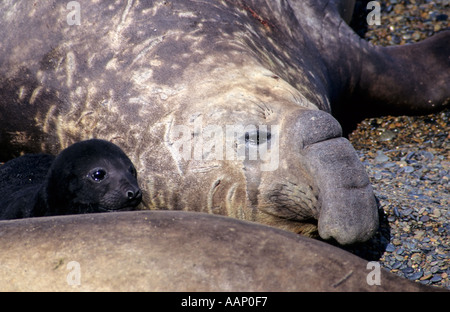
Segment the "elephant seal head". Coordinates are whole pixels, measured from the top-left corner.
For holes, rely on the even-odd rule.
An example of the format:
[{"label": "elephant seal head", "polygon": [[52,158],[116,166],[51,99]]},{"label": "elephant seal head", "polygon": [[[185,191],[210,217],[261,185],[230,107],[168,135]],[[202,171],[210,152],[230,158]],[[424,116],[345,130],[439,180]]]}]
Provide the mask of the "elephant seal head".
[{"label": "elephant seal head", "polygon": [[[206,201],[205,212],[223,214],[267,224],[295,232],[302,232],[310,220],[317,220],[319,235],[326,240],[332,238],[341,244],[349,244],[366,241],[373,235],[378,227],[377,204],[365,170],[348,140],[342,137],[341,125],[329,114],[316,108],[305,99],[283,100],[290,93],[286,91],[287,86],[283,86],[277,95],[277,89],[273,87],[267,97],[250,90],[240,93],[238,88],[230,88],[219,93],[217,98],[205,97],[215,105],[208,105],[200,99],[190,101],[191,105],[176,114],[168,127],[165,140],[178,169],[179,174],[185,178],[174,184],[185,184],[185,188],[195,188],[199,191],[181,196],[190,203]],[[201,193],[206,193],[206,199],[201,199]],[[265,74],[266,80],[275,78]]]}]

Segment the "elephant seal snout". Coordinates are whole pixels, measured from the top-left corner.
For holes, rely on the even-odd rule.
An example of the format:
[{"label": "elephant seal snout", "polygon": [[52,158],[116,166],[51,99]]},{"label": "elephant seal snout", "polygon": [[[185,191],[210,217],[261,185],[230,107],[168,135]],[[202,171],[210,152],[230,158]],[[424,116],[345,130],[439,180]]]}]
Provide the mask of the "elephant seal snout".
[{"label": "elephant seal snout", "polygon": [[319,190],[319,198],[320,212],[318,218],[318,225],[319,235],[324,239],[334,238],[341,244],[348,244],[365,241],[373,235],[378,227],[378,221],[377,204],[365,169],[359,160],[355,151],[347,139],[343,138],[340,124],[328,113],[321,111],[305,111],[297,122],[297,128],[302,135],[302,154],[305,165],[311,176],[315,177],[315,181]]},{"label": "elephant seal snout", "polygon": [[366,241],[374,234],[378,227],[378,213],[377,204],[365,168],[360,162],[355,151],[347,139],[343,138],[341,126],[330,114],[319,110],[299,109],[291,112],[284,120],[280,134],[280,150],[289,151],[288,155],[283,154],[280,158],[280,165],[277,171],[262,173],[259,188],[260,197],[258,203],[264,213],[279,218],[269,221],[267,217],[263,221],[281,227],[285,219],[285,229],[300,233],[311,232],[305,224],[312,219],[318,220],[318,233],[324,239],[334,239],[343,245]]}]

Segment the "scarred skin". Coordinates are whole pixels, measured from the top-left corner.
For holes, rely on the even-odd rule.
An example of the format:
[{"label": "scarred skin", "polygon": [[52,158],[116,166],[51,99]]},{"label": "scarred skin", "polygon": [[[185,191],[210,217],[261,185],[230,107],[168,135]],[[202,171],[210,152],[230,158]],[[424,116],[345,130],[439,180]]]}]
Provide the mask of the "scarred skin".
[{"label": "scarred skin", "polygon": [[[301,233],[305,222],[316,218],[320,236],[325,239],[333,238],[343,245],[363,241],[371,237],[378,227],[377,205],[365,171],[350,143],[342,137],[341,127],[331,114],[344,124],[367,115],[391,113],[426,113],[440,109],[448,105],[449,89],[448,31],[416,45],[391,48],[375,47],[357,37],[345,23],[339,12],[348,19],[351,2],[266,0],[254,1],[225,0],[221,1],[130,1],[124,2],[80,1],[81,15],[80,25],[68,25],[67,16],[71,11],[66,1],[41,2],[3,1],[0,5],[0,28],[9,30],[0,34],[0,157],[5,160],[25,152],[47,152],[55,154],[72,143],[94,137],[115,142],[126,152],[136,166],[147,209],[192,210],[220,214],[262,223]],[[279,127],[279,136],[272,135],[270,146],[278,142],[279,160],[274,170],[260,170],[269,161],[259,160],[180,158],[176,147],[179,125],[188,128],[195,143],[207,126],[247,125]]]}]

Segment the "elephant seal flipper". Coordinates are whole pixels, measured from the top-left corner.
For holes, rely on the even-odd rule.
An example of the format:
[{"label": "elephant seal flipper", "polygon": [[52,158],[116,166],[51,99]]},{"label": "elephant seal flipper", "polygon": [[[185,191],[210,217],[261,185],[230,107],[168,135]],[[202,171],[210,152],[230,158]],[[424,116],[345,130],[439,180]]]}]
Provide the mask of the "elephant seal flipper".
[{"label": "elephant seal flipper", "polygon": [[[329,74],[329,85],[332,115],[341,123],[345,135],[354,130],[355,124],[365,118],[387,115],[423,115],[439,111],[450,105],[450,30],[445,30],[417,43],[390,47],[375,46],[357,35],[348,25],[350,9],[355,3],[351,0],[338,0],[320,1],[306,0],[289,2],[302,28],[310,34],[320,47],[320,52]],[[305,13],[316,18],[302,18]]]},{"label": "elephant seal flipper", "polygon": [[132,163],[118,146],[103,140],[93,139],[74,144],[61,152],[57,157],[45,154],[27,155],[11,160],[0,168],[0,191],[3,195],[0,201],[0,219],[10,219],[54,215],[96,212],[130,209],[135,207],[141,202],[142,194],[136,179],[136,171]]},{"label": "elephant seal flipper", "polygon": [[[351,104],[355,110],[365,111],[372,115],[396,115],[400,114],[413,115],[432,113],[443,109],[450,104],[450,98],[449,94],[450,86],[450,30],[437,34],[418,43],[399,46],[381,47],[373,47],[372,51],[363,57],[365,64],[362,68],[360,79],[354,90]],[[360,53],[366,52],[362,49]]]}]

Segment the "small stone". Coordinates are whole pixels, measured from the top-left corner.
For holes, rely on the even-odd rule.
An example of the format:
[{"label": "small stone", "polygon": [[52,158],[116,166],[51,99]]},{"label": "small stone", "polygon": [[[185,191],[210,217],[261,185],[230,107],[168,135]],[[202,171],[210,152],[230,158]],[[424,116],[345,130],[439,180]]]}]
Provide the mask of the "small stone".
[{"label": "small stone", "polygon": [[439,275],[434,275],[431,279],[430,281],[433,283],[440,282],[442,279],[443,278]]},{"label": "small stone", "polygon": [[412,36],[411,36],[414,41],[419,41],[421,39],[421,35],[419,31],[418,33],[417,31],[413,33]]},{"label": "small stone", "polygon": [[434,158],[434,154],[430,152],[426,151],[421,151],[421,153],[420,153],[422,157],[426,160],[433,160]]},{"label": "small stone", "polygon": [[410,267],[406,267],[408,268],[402,269],[402,272],[405,274],[410,274],[414,272],[414,269]]},{"label": "small stone", "polygon": [[380,163],[384,162],[389,161],[389,157],[388,157],[381,151],[377,151],[377,156],[375,157],[375,161],[379,163]]},{"label": "small stone", "polygon": [[379,141],[384,142],[392,140],[396,135],[393,131],[389,130],[384,130],[379,136]]},{"label": "small stone", "polygon": [[441,212],[438,208],[434,208],[432,213],[432,217],[433,216],[437,218],[439,218],[441,216]]},{"label": "small stone", "polygon": [[419,230],[415,231],[415,233],[414,238],[418,240],[420,240],[424,237],[425,233],[425,232],[421,230]]},{"label": "small stone", "polygon": [[432,274],[428,274],[423,276],[419,279],[422,280],[426,280],[431,278],[432,277],[434,276]]},{"label": "small stone", "polygon": [[411,255],[411,260],[415,261],[416,262],[420,262],[422,258],[422,257],[420,253],[413,253],[415,254]]},{"label": "small stone", "polygon": [[406,173],[410,173],[414,172],[414,168],[410,166],[406,166],[405,168],[404,166],[404,172]]},{"label": "small stone", "polygon": [[386,247],[385,251],[386,250],[388,252],[393,252],[395,250],[395,246],[393,244],[389,243]]},{"label": "small stone", "polygon": [[392,264],[392,269],[399,269],[402,265],[402,263],[398,261],[395,261],[393,265]]},{"label": "small stone", "polygon": [[408,276],[407,278],[411,280],[415,280],[419,279],[423,276],[423,272],[421,271],[417,271],[419,272],[416,272]]},{"label": "small stone", "polygon": [[437,273],[439,270],[440,269],[439,266],[433,266],[430,270],[431,273]]},{"label": "small stone", "polygon": [[413,210],[410,208],[406,208],[408,209],[402,210],[401,214],[404,216],[407,216],[411,214]]},{"label": "small stone", "polygon": [[398,248],[400,249],[396,250],[396,254],[401,255],[404,253],[404,249],[402,248]]}]

